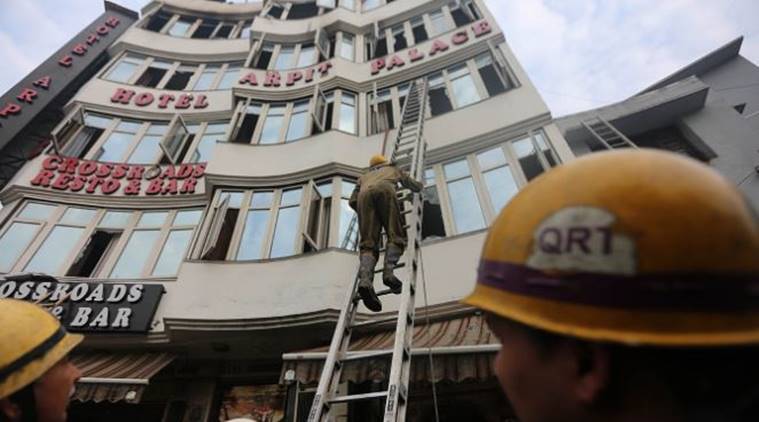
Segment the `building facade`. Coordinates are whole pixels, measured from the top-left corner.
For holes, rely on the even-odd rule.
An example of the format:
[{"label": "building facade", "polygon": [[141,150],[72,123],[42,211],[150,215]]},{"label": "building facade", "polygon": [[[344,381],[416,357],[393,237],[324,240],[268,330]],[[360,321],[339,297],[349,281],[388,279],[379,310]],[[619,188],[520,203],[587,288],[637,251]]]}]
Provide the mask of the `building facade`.
[{"label": "building facade", "polygon": [[743,36],[724,45],[631,97],[614,104],[558,118],[556,122],[574,153],[578,156],[606,149],[602,141],[592,134],[585,125],[591,125],[600,118],[639,147],[657,148],[677,152],[709,164],[740,188],[755,208],[759,209],[759,67],[740,54]]},{"label": "building facade", "polygon": [[[478,314],[457,302],[471,290],[486,229],[506,202],[529,180],[574,156],[547,108],[507,44],[502,32],[482,0],[340,0],[223,3],[205,0],[151,0],[134,23],[107,47],[107,58],[50,122],[46,145],[22,164],[0,193],[0,274],[0,296],[37,301],[49,306],[68,328],[88,335],[74,360],[84,369],[71,409],[72,420],[223,421],[237,417],[271,421],[304,421],[322,363],[300,353],[327,348],[341,304],[357,268],[356,229],[348,198],[369,158],[394,138],[410,81],[425,78],[428,82],[423,260],[426,303],[419,303],[414,345],[422,351],[413,361],[409,421],[434,420],[432,381],[439,396],[442,420],[504,421],[514,416],[489,367],[498,345]],[[343,389],[355,393],[381,388],[386,361],[376,358],[345,369]],[[354,335],[354,348],[371,350],[391,347],[393,323]],[[375,404],[344,405],[341,420],[371,421],[379,414]],[[398,300],[384,297],[384,315],[391,315]],[[427,354],[434,356],[431,372]]]}]

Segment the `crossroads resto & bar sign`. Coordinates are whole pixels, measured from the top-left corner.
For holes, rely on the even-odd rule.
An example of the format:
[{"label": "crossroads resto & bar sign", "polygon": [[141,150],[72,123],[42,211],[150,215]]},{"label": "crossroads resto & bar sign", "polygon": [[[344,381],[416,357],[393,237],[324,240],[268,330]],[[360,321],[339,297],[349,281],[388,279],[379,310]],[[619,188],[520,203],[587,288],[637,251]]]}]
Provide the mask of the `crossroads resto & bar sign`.
[{"label": "crossroads resto & bar sign", "polygon": [[0,279],[0,298],[10,298],[35,302],[42,300],[43,304],[54,303],[51,311],[69,331],[76,332],[127,333],[146,333],[149,329],[164,289],[161,284],[83,282],[75,283],[68,283],[49,281],[20,281]]}]

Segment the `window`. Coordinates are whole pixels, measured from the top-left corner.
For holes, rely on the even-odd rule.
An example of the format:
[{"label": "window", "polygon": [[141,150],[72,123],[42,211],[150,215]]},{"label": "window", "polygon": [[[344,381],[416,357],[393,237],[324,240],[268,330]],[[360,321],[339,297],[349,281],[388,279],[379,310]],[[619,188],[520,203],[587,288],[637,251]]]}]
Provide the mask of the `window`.
[{"label": "window", "polygon": [[405,31],[404,24],[402,23],[393,27],[391,30],[394,42],[394,51],[396,52],[406,48],[408,45],[405,35]]},{"label": "window", "polygon": [[503,149],[499,147],[477,154],[478,164],[490,198],[493,208],[497,214],[518,191],[518,187],[515,179],[506,160]]},{"label": "window", "polygon": [[449,24],[447,20],[445,15],[443,14],[442,10],[438,10],[429,14],[432,26],[432,36],[436,36],[444,33],[452,29]]},{"label": "window", "polygon": [[267,14],[272,17],[277,18],[275,19],[280,19],[283,14],[284,10],[283,6],[282,6],[278,4],[271,4],[270,8]]},{"label": "window", "polygon": [[123,119],[115,129],[102,144],[99,149],[92,158],[94,160],[110,162],[122,162],[125,154],[142,125],[141,122],[127,120]]},{"label": "window", "polygon": [[253,67],[259,69],[268,69],[269,64],[273,55],[274,47],[275,46],[271,43],[267,43],[269,42],[263,44],[257,58],[254,61]]},{"label": "window", "polygon": [[80,131],[75,134],[70,140],[65,139],[65,152],[67,156],[82,158],[93,146],[103,134],[106,129],[112,124],[112,119],[107,116],[91,113],[85,113],[83,121],[84,124]]},{"label": "window", "polygon": [[251,35],[252,30],[251,25],[252,25],[252,21],[244,21],[241,25],[241,29],[238,38],[245,39],[249,39]]},{"label": "window", "polygon": [[194,162],[208,162],[212,158],[213,148],[217,142],[225,140],[225,136],[229,122],[217,122],[215,123],[208,123],[207,127],[202,136],[201,136],[191,161]]},{"label": "window", "polygon": [[481,98],[477,90],[477,88],[466,64],[464,63],[452,67],[448,71],[454,99],[458,108],[472,104],[481,100]]},{"label": "window", "polygon": [[355,10],[355,0],[339,0],[340,2],[340,7],[346,8],[347,9],[353,11]]},{"label": "window", "polygon": [[192,18],[180,17],[180,19],[176,21],[169,31],[168,33],[172,36],[179,37],[184,37],[187,33],[190,28],[194,23],[196,19]]},{"label": "window", "polygon": [[442,72],[438,72],[428,77],[428,87],[429,109],[432,116],[436,116],[451,111],[453,108],[447,90]]},{"label": "window", "polygon": [[377,91],[376,99],[372,93],[370,99],[371,106],[370,130],[370,134],[382,132],[391,128],[395,127],[392,95],[390,88]]},{"label": "window", "polygon": [[422,17],[419,16],[412,19],[411,22],[412,32],[415,44],[421,43],[429,39],[429,37]]},{"label": "window", "polygon": [[207,64],[198,78],[193,89],[197,91],[208,90],[212,89],[214,82],[219,71],[222,65],[216,64]]},{"label": "window", "polygon": [[230,35],[235,27],[235,24],[231,23],[221,23],[212,38],[217,39],[227,39]]},{"label": "window", "polygon": [[480,19],[479,14],[474,4],[470,1],[463,1],[455,3],[451,3],[450,8],[452,17],[456,26],[459,27],[469,24],[478,19]]},{"label": "window", "polygon": [[351,250],[357,250],[358,246],[358,218],[356,213],[349,205],[349,199],[355,187],[355,183],[350,181],[341,180],[340,215],[339,247]]},{"label": "window", "polygon": [[244,224],[240,246],[237,255],[237,259],[241,260],[252,259],[260,259],[266,255],[264,248],[268,228],[270,224],[271,216],[271,209],[274,193],[273,191],[256,191],[252,193],[250,205]]},{"label": "window", "polygon": [[163,277],[172,276],[177,274],[181,262],[186,255],[195,227],[200,220],[202,214],[202,210],[184,210],[177,212],[164,244],[152,273],[153,276]]},{"label": "window", "polygon": [[162,79],[171,68],[173,63],[167,61],[155,59],[148,67],[135,83],[137,86],[153,87],[157,87]]},{"label": "window", "polygon": [[300,68],[312,65],[312,64],[316,63],[317,56],[316,53],[316,48],[314,44],[303,44],[298,57],[298,61],[296,67]]},{"label": "window", "polygon": [[310,101],[308,100],[304,100],[295,103],[290,118],[289,126],[286,137],[286,142],[294,141],[309,135],[308,128],[308,113]]},{"label": "window", "polygon": [[237,82],[242,65],[241,61],[234,63],[230,63],[227,67],[223,74],[219,83],[217,89],[229,89],[234,86]]},{"label": "window", "polygon": [[388,47],[385,32],[384,30],[380,30],[380,34],[379,35],[374,43],[374,48],[372,49],[373,53],[372,58],[382,57],[388,54]]},{"label": "window", "polygon": [[275,62],[274,69],[279,70],[288,69],[293,67],[293,63],[295,55],[295,47],[290,45],[282,45],[280,49],[279,53]]},{"label": "window", "polygon": [[60,225],[56,224],[23,271],[38,272],[50,274],[58,274],[61,267],[67,257],[68,252],[72,250],[81,237],[84,231],[84,227],[76,227]]},{"label": "window", "polygon": [[378,7],[382,4],[381,0],[362,0],[362,10],[364,11],[368,11]]},{"label": "window", "polygon": [[248,102],[245,106],[245,113],[241,123],[235,135],[230,142],[239,143],[251,143],[261,114],[262,107],[260,103],[256,103]]},{"label": "window", "polygon": [[38,223],[14,222],[9,225],[8,229],[4,232],[0,238],[0,248],[3,252],[0,256],[0,272],[9,272],[16,261],[29,245],[37,233],[40,227]]},{"label": "window", "polygon": [[125,54],[114,64],[110,71],[106,74],[105,79],[110,81],[122,83],[128,83],[136,71],[142,64],[144,61],[144,57],[131,54]]},{"label": "window", "polygon": [[340,97],[340,105],[338,129],[349,133],[356,134],[356,94],[351,93],[343,90]]},{"label": "window", "polygon": [[432,239],[446,236],[445,226],[443,216],[440,199],[436,183],[436,174],[434,168],[427,168],[424,173],[423,208],[422,235],[422,239]]},{"label": "window", "polygon": [[166,133],[169,124],[161,123],[152,123],[149,127],[145,135],[140,140],[137,145],[128,158],[127,162],[131,164],[154,164],[159,162],[160,158],[163,154],[159,144],[161,140]]},{"label": "window", "polygon": [[210,38],[217,26],[219,22],[218,20],[208,18],[204,18],[200,24],[192,34],[192,38],[201,39],[206,39]]},{"label": "window", "polygon": [[475,63],[481,78],[489,95],[492,96],[505,92],[510,86],[508,78],[502,77],[493,61],[491,53],[483,53],[475,58]]},{"label": "window", "polygon": [[303,19],[312,17],[318,15],[319,8],[314,1],[309,3],[291,3],[291,7],[287,16],[287,20]]},{"label": "window", "polygon": [[480,229],[485,227],[485,223],[482,211],[468,163],[465,159],[443,165],[443,171],[447,186],[455,229],[457,233],[462,233]]},{"label": "window", "polygon": [[284,121],[284,116],[286,108],[286,104],[271,104],[265,119],[260,140],[261,144],[279,143],[281,128]]},{"label": "window", "polygon": [[545,141],[542,134],[538,133],[534,138],[529,136],[525,138],[512,142],[512,146],[519,161],[521,169],[524,173],[527,180],[531,180],[539,175],[549,168],[555,165],[557,161],[553,154],[553,152],[549,147]]},{"label": "window", "polygon": [[303,188],[298,188],[284,191],[281,196],[277,218],[277,222],[275,226],[270,257],[274,258],[292,255],[296,252],[295,247],[298,237],[298,221],[300,217],[300,204]]},{"label": "window", "polygon": [[197,69],[196,66],[190,65],[183,64],[179,65],[166,84],[164,88],[171,90],[183,90],[187,87],[189,82]]},{"label": "window", "polygon": [[156,32],[160,32],[168,22],[171,19],[172,15],[160,10],[152,15],[151,15],[145,27],[145,29]]},{"label": "window", "polygon": [[339,51],[339,56],[346,60],[353,61],[355,60],[355,52],[354,43],[355,37],[351,33],[343,32],[342,34]]}]

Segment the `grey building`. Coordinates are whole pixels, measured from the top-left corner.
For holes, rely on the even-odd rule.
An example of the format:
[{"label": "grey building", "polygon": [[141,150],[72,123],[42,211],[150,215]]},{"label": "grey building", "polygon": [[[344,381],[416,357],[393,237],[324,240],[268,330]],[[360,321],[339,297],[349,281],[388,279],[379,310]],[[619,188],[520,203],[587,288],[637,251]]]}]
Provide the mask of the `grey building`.
[{"label": "grey building", "polygon": [[659,148],[678,152],[708,163],[740,187],[755,207],[759,208],[759,67],[739,54],[743,37],[730,42],[625,100],[599,108],[557,118],[555,121],[575,154],[579,156],[592,152],[627,145],[628,140],[639,147]]}]

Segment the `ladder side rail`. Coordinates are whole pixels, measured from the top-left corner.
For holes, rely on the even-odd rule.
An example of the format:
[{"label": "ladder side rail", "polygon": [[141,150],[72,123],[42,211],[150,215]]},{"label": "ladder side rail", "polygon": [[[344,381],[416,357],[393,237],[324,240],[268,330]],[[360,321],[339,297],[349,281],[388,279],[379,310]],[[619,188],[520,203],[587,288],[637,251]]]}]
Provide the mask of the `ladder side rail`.
[{"label": "ladder side rail", "polygon": [[600,141],[605,148],[610,150],[613,149],[610,144],[607,143],[604,138],[597,133],[586,121],[581,121],[581,123],[591,134],[596,140]]},{"label": "ladder side rail", "polygon": [[600,116],[597,116],[598,119],[618,136],[626,143],[631,147],[634,148],[638,148],[636,144],[635,144],[625,135],[616,128],[616,127],[599,115]]},{"label": "ladder side rail", "polygon": [[[397,144],[400,142],[400,138],[403,131],[404,123],[404,119],[407,111],[407,107],[412,91],[415,89],[416,81],[412,81],[409,86],[409,90],[401,110],[400,119],[396,136],[396,141],[393,145],[389,151],[392,152]],[[383,155],[388,156],[388,151],[383,151]]]}]

